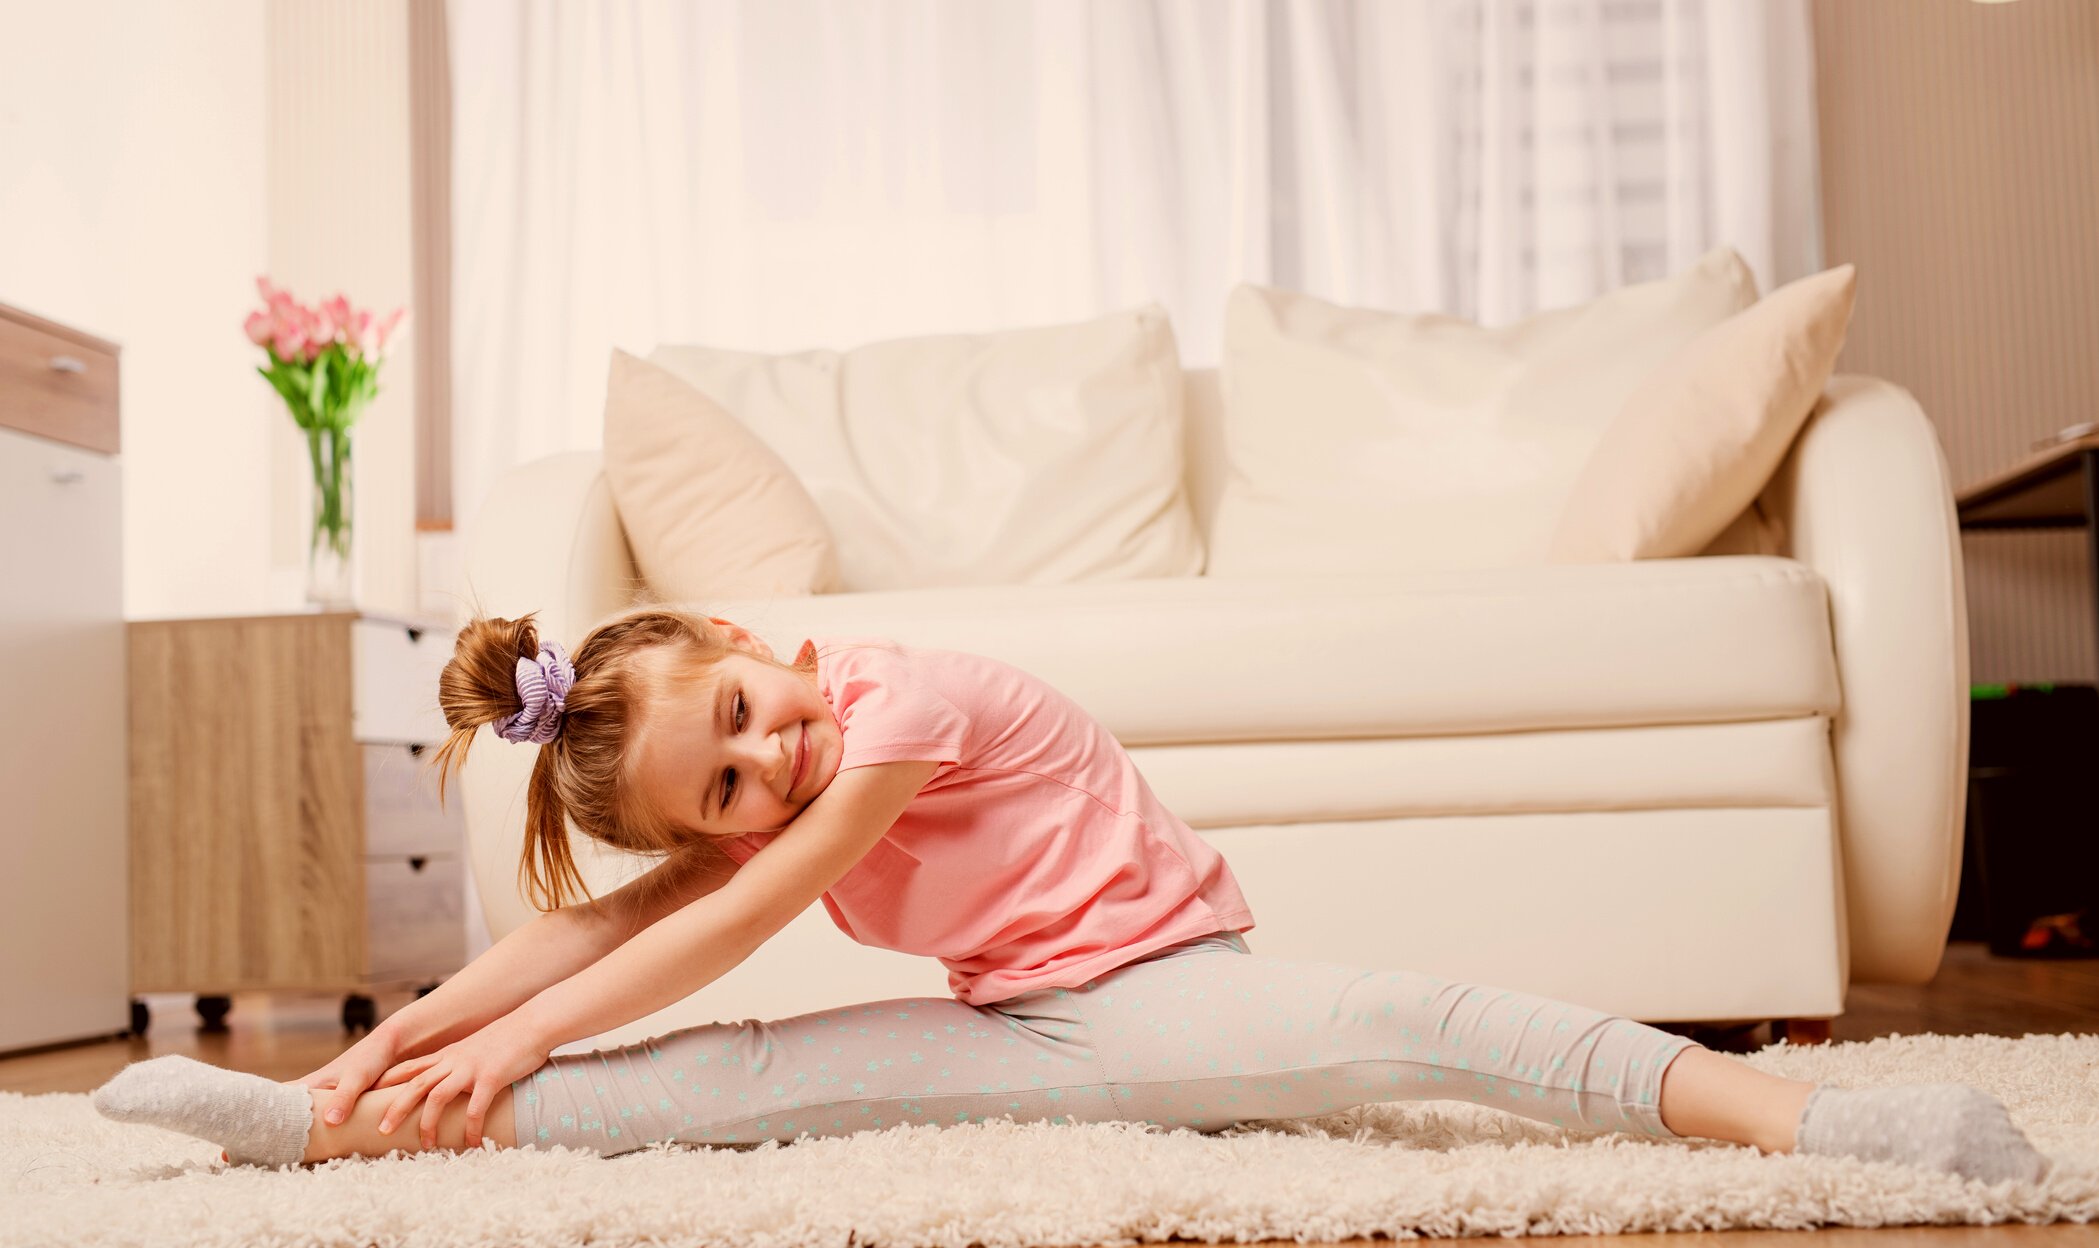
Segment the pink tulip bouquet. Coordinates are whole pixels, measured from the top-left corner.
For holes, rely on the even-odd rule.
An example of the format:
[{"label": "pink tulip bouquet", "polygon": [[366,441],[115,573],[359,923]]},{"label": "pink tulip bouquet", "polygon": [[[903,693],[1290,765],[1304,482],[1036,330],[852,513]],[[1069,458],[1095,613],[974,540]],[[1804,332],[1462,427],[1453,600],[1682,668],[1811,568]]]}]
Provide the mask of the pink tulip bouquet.
[{"label": "pink tulip bouquet", "polygon": [[308,441],[315,483],[313,525],[309,549],[309,599],[329,606],[350,604],[350,430],[377,392],[377,375],[389,341],[407,310],[400,307],[376,324],[370,311],[355,309],[341,293],[310,309],[263,277],[256,278],[266,307],[247,316],[244,327],[248,339],[268,352],[270,364],[256,368],[283,399]]}]

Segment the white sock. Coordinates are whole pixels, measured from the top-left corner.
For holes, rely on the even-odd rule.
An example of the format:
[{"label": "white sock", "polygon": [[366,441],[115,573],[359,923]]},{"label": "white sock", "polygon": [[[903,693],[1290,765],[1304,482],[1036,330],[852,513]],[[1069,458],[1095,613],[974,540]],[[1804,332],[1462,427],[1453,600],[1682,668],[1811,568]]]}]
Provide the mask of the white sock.
[{"label": "white sock", "polygon": [[2038,1183],[2052,1167],[2052,1161],[2036,1151],[2011,1119],[2005,1105],[1985,1091],[1965,1084],[1940,1083],[1858,1088],[1818,1085],[1809,1095],[1796,1130],[1796,1153],[1855,1156],[1868,1160],[1919,1164],[1993,1183],[2009,1179]]},{"label": "white sock", "polygon": [[117,1121],[149,1124],[196,1136],[222,1145],[231,1163],[276,1167],[302,1163],[312,1121],[311,1096],[304,1084],[279,1082],[172,1054],[132,1063],[89,1096],[96,1111]]}]

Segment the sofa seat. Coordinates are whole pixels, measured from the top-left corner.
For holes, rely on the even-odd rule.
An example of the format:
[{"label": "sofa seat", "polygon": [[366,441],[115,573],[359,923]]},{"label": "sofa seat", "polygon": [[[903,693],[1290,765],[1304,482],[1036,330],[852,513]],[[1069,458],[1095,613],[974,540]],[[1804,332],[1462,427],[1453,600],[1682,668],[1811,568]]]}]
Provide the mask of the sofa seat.
[{"label": "sofa seat", "polygon": [[[1634,1018],[1683,1021],[1839,1013],[1848,969],[1829,729],[1839,701],[1825,582],[1812,568],[1786,557],[1743,555],[1614,564],[1422,571],[1396,576],[1149,580],[860,592],[686,604],[744,623],[785,657],[806,637],[876,636],[993,656],[1038,675],[1085,707],[1122,743],[1162,803],[1226,854],[1256,916],[1255,951],[1318,961],[1325,949],[1367,949],[1366,964],[1399,965],[1593,1005]],[[815,917],[759,953],[786,962],[843,957]],[[931,993],[903,966],[888,980],[867,967],[860,992]],[[799,1006],[741,980],[733,991],[747,1011]],[[1547,957],[1554,935],[1577,931],[1587,957]],[[1297,869],[1308,854],[1330,866],[1324,873]],[[1775,926],[1772,914],[1798,911],[1800,923]]]},{"label": "sofa seat", "polygon": [[1058,585],[1008,585],[721,600],[689,605],[745,624],[787,658],[808,635],[872,635],[996,657],[1042,678],[1086,708],[1127,748],[1160,744],[1401,737],[1528,730],[1721,723],[1834,714],[1840,702],[1825,586],[1817,572],[1789,558],[1745,555],[1601,564],[1420,571],[1399,576],[1236,579],[1173,578]]}]

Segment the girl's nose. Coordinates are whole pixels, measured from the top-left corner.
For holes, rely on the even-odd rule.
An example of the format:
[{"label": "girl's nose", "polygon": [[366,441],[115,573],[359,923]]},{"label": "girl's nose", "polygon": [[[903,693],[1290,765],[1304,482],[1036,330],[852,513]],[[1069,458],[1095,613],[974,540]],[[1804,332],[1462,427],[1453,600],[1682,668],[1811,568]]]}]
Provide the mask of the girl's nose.
[{"label": "girl's nose", "polygon": [[784,730],[766,739],[754,748],[756,756],[750,765],[753,774],[762,776],[767,787],[777,794],[784,795],[787,780],[791,777],[792,753]]}]

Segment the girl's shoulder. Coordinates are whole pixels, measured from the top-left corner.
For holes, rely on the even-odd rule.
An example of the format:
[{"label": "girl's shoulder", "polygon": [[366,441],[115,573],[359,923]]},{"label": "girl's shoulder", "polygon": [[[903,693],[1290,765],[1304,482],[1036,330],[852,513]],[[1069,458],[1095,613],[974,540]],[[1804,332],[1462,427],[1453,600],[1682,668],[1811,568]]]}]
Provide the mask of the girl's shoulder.
[{"label": "girl's shoulder", "polygon": [[885,636],[871,635],[824,635],[811,637],[820,668],[872,673],[881,672],[900,677],[909,674],[930,675],[992,662],[988,657],[970,652],[916,644]]},{"label": "girl's shoulder", "polygon": [[884,636],[857,634],[821,634],[810,636],[807,640],[814,644],[819,662],[829,659],[841,659],[857,653],[870,652],[903,658],[916,649],[896,639]]},{"label": "girl's shoulder", "polygon": [[925,683],[958,700],[979,701],[985,697],[1004,698],[1030,693],[1043,684],[1037,676],[1010,663],[975,651],[917,644],[886,636],[857,634],[816,636],[809,639],[815,645],[820,673],[834,680],[895,681]]},{"label": "girl's shoulder", "polygon": [[868,762],[914,760],[959,763],[969,752],[977,710],[964,681],[958,681],[933,654],[884,637],[811,637],[818,649],[817,687],[837,718],[843,742],[839,769]]}]

